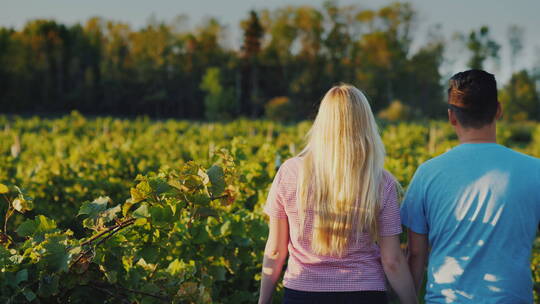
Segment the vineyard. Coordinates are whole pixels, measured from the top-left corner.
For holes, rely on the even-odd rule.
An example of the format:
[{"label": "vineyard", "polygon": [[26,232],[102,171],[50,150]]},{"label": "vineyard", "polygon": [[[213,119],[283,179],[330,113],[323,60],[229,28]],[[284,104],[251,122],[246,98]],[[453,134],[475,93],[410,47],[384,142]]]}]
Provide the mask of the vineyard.
[{"label": "vineyard", "polygon": [[[257,299],[263,251],[268,231],[262,207],[276,170],[283,161],[300,151],[311,123],[283,124],[267,121],[238,120],[227,123],[207,123],[175,120],[155,121],[148,119],[88,118],[76,113],[61,118],[51,119],[0,116],[0,303],[254,303]],[[381,122],[383,139],[387,150],[386,168],[406,187],[418,165],[428,159],[444,152],[458,143],[451,127],[445,121],[424,121],[413,123],[386,124]],[[504,124],[500,123],[498,135],[499,143],[540,158],[540,123]],[[540,293],[540,239],[536,239],[532,269],[536,291]]]}]

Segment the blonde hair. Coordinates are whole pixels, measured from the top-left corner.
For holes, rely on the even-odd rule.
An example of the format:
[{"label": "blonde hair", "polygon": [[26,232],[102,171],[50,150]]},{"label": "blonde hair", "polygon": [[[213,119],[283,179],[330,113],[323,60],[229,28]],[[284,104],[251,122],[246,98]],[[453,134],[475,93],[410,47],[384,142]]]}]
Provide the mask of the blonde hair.
[{"label": "blonde hair", "polygon": [[299,179],[297,193],[300,223],[300,236],[303,236],[308,206],[313,209],[313,223],[312,250],[320,255],[343,256],[352,238],[359,240],[361,233],[369,233],[373,240],[377,240],[378,232],[377,216],[379,210],[380,190],[385,150],[372,111],[364,94],[354,86],[343,84],[332,88],[326,94],[321,102],[317,116],[307,136],[307,145],[299,155],[303,157],[303,163],[299,172]]}]

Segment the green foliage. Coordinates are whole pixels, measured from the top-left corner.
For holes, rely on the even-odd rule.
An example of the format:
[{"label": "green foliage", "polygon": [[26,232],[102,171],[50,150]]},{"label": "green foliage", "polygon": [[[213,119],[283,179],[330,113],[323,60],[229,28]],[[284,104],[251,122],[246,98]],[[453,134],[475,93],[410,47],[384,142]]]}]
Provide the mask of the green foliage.
[{"label": "green foliage", "polygon": [[471,31],[465,42],[466,46],[469,50],[471,52],[471,56],[467,64],[471,69],[483,69],[484,64],[485,60],[491,58],[495,60],[499,59],[500,44],[493,40],[490,35],[488,26],[483,26],[477,31],[475,30]]},{"label": "green foliage", "polygon": [[0,109],[5,113],[67,113],[74,109],[88,114],[125,115],[147,115],[160,118],[169,117],[192,119],[225,119],[229,117],[246,116],[258,118],[264,115],[264,101],[283,95],[289,96],[294,103],[295,119],[308,118],[329,85],[343,81],[351,82],[367,92],[376,112],[388,106],[389,101],[397,99],[431,117],[442,115],[437,106],[442,103],[440,65],[445,44],[443,40],[417,39],[428,41],[416,51],[409,47],[419,33],[414,31],[418,10],[410,4],[397,2],[369,9],[359,4],[341,5],[333,0],[320,5],[283,6],[270,10],[265,9],[246,12],[244,19],[239,22],[243,38],[240,49],[233,50],[227,34],[229,28],[211,17],[189,28],[185,27],[187,15],[167,22],[153,19],[137,30],[122,22],[93,17],[81,24],[68,25],[52,20],[30,20],[21,28],[0,28]]},{"label": "green foliage", "polygon": [[513,74],[508,84],[501,90],[499,98],[503,108],[503,116],[505,120],[513,121],[536,120],[540,119],[540,97],[537,89],[535,80],[531,77],[527,71],[524,70]]},{"label": "green foliage", "polygon": [[[132,190],[138,188],[140,196],[138,202],[129,197],[125,203],[108,209],[110,198],[103,197],[81,204],[78,215],[85,216],[84,226],[92,232],[89,236],[77,239],[70,230],[60,230],[53,221],[40,214],[33,220],[28,219],[17,228],[17,234],[27,240],[1,249],[3,265],[0,300],[11,302],[21,301],[24,297],[43,301],[54,298],[61,301],[84,302],[88,295],[76,295],[78,290],[86,286],[94,288],[109,303],[141,301],[141,303],[167,302],[178,303],[212,303],[214,298],[226,303],[235,303],[233,299],[256,289],[256,281],[252,280],[259,270],[262,249],[267,232],[263,216],[244,209],[233,201],[238,194],[227,183],[236,179],[237,169],[229,162],[228,151],[222,150],[216,158],[216,163],[228,163],[228,167],[213,165],[207,170],[193,162],[186,163],[177,170],[167,170],[137,178],[138,183]],[[59,282],[69,281],[69,284],[60,286]]]},{"label": "green foliage", "polygon": [[205,108],[205,118],[210,120],[229,119],[233,117],[237,112],[237,108],[233,89],[223,87],[221,83],[221,73],[220,68],[213,68],[208,68],[203,77],[200,87],[202,90],[206,92],[206,96],[204,100]]},{"label": "green foliage", "polygon": [[265,114],[266,118],[277,121],[290,121],[294,119],[295,112],[294,111],[293,105],[291,101],[288,97],[283,96],[277,97],[271,99],[265,106]]},{"label": "green foliage", "polygon": [[391,121],[405,121],[410,119],[412,114],[410,107],[409,107],[398,100],[394,100],[387,108],[379,112],[378,115],[379,118]]},{"label": "green foliage", "polygon": [[[240,120],[227,123],[198,123],[179,121],[126,120],[107,118],[88,119],[77,113],[59,119],[19,118],[0,116],[0,202],[2,222],[8,229],[2,229],[0,249],[0,302],[5,303],[222,303],[250,303],[257,299],[263,251],[268,231],[262,208],[273,177],[282,161],[299,152],[310,123],[278,124],[274,122]],[[381,133],[387,152],[386,167],[406,187],[419,164],[457,144],[457,140],[448,122],[386,124]],[[528,125],[504,123],[500,125],[499,136],[503,142],[535,156],[540,156],[540,125],[529,121]],[[533,253],[532,275],[539,277],[537,243]],[[20,153],[15,157],[10,153],[16,136],[20,136]]]},{"label": "green foliage", "polygon": [[531,261],[533,278],[533,282],[535,282],[534,287],[534,300],[537,304],[540,299],[540,238],[536,238],[533,248],[532,258]]},{"label": "green foliage", "polygon": [[257,56],[261,49],[261,41],[264,34],[264,30],[261,24],[258,16],[256,11],[251,10],[249,13],[249,19],[242,22],[241,25],[244,31],[244,42],[242,48],[243,53],[245,57],[250,58]]}]

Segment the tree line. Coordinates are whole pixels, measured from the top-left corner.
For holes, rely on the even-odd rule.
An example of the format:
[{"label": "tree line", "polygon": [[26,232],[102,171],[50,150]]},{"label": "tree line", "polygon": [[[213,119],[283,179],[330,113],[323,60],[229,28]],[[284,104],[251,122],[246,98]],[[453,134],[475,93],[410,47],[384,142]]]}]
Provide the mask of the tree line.
[{"label": "tree line", "polygon": [[[398,2],[375,9],[364,9],[357,6],[340,6],[334,1],[327,1],[321,7],[305,6],[288,6],[270,10],[250,11],[241,23],[242,43],[239,48],[230,47],[226,38],[227,27],[214,18],[209,18],[193,29],[184,26],[182,17],[168,23],[153,20],[141,29],[134,30],[127,24],[95,17],[82,24],[66,25],[53,20],[31,20],[21,29],[0,27],[0,111],[6,113],[64,113],[74,110],[93,115],[147,115],[153,117],[173,117],[189,119],[227,119],[241,116],[253,118],[266,117],[288,120],[303,119],[312,115],[323,94],[331,85],[343,81],[361,87],[367,94],[375,111],[388,118],[440,117],[444,115],[445,85],[441,72],[449,42],[439,31],[433,30],[424,44],[413,53],[411,46],[418,13],[412,5]],[[510,112],[506,117],[513,119],[540,119],[540,102],[537,86],[539,71],[531,70],[515,71],[510,81],[501,88],[501,99]],[[501,45],[492,38],[488,26],[461,35],[458,40],[466,48],[469,68],[482,68],[487,60],[498,60]],[[513,65],[523,49],[523,29],[515,27],[508,31]]]}]

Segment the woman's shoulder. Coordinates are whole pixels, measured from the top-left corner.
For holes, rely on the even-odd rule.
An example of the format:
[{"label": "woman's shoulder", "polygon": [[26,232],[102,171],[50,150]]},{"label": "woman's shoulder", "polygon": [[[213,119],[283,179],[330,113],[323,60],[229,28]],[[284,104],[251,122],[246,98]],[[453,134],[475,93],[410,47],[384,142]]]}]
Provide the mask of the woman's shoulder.
[{"label": "woman's shoulder", "polygon": [[290,158],[289,158],[284,161],[281,166],[290,167],[297,167],[302,163],[303,157],[299,156],[295,156]]},{"label": "woman's shoulder", "polygon": [[385,190],[397,184],[398,182],[394,175],[385,169],[383,169],[382,172],[382,181]]},{"label": "woman's shoulder", "polygon": [[280,166],[279,169],[279,173],[282,177],[286,176],[287,177],[292,177],[296,176],[300,167],[302,163],[302,157],[296,156],[285,160]]}]

